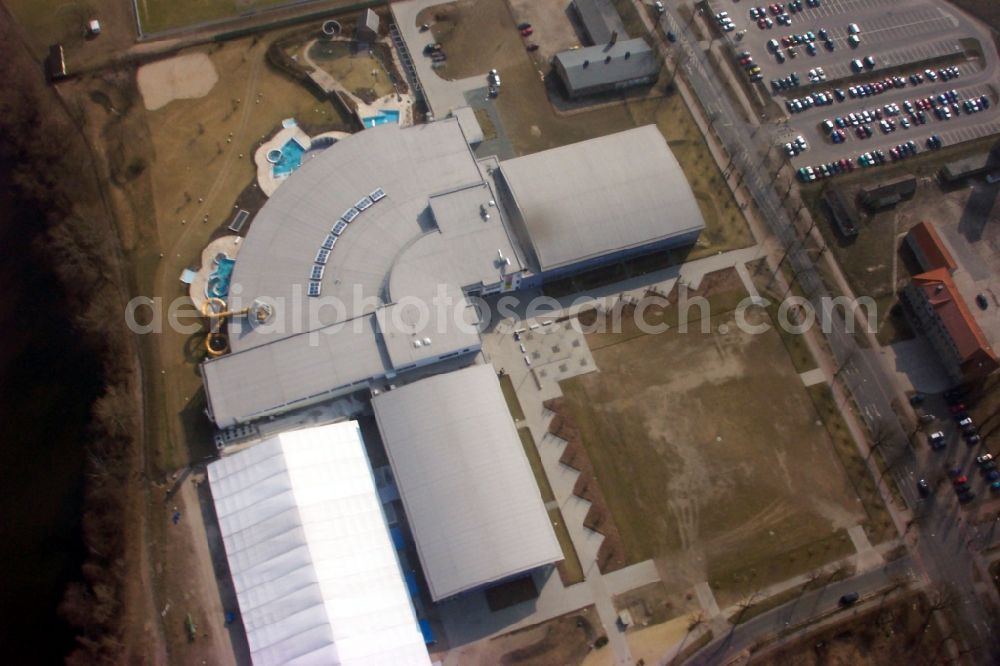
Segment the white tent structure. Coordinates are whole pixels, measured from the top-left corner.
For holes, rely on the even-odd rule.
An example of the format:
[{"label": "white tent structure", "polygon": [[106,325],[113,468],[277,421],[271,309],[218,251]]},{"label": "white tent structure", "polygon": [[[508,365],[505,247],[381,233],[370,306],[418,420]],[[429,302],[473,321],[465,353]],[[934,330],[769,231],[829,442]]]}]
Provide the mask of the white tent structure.
[{"label": "white tent structure", "polygon": [[208,466],[208,477],[253,662],[258,666],[274,664],[387,666],[428,665],[430,661],[390,538],[357,423],[353,421],[283,433]]}]

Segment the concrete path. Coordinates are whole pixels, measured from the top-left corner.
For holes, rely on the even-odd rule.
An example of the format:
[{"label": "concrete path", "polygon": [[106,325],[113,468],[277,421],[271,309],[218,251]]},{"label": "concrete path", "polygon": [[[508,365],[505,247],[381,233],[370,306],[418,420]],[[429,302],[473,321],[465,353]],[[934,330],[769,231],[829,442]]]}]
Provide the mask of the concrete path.
[{"label": "concrete path", "polygon": [[647,560],[604,575],[605,583],[609,592],[613,595],[618,595],[633,589],[661,581],[661,579],[653,560]]},{"label": "concrete path", "polygon": [[808,387],[829,381],[826,375],[822,368],[816,368],[799,374],[804,386]]},{"label": "concrete path", "polygon": [[695,593],[702,608],[710,619],[720,616],[721,612],[718,606],[713,593],[708,583],[704,581],[693,586]]},{"label": "concrete path", "polygon": [[847,530],[849,536],[854,546],[857,553],[856,558],[856,567],[858,571],[866,571],[879,567],[884,561],[882,555],[871,545],[865,532],[861,525],[855,525]]}]

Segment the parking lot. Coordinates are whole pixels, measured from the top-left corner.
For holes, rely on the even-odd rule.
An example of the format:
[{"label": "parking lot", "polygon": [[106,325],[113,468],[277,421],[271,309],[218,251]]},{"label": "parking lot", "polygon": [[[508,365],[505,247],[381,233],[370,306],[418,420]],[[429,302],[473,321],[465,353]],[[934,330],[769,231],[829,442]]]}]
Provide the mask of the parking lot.
[{"label": "parking lot", "polygon": [[[911,142],[918,153],[931,149],[927,139],[939,136],[941,145],[949,145],[1000,132],[997,83],[998,57],[987,30],[946,4],[928,0],[818,0],[818,6],[809,7],[809,0],[801,0],[801,11],[790,10],[788,1],[773,9],[771,3],[709,0],[709,20],[729,44],[734,56],[734,66],[750,75],[759,66],[759,82],[785,112],[786,117],[774,126],[775,142],[782,151],[800,135],[808,148],[789,156],[795,169],[812,165],[814,175],[801,174],[804,181],[862,166],[864,162],[888,162],[909,156],[896,157],[892,148]],[[836,137],[825,120],[836,121],[838,117],[845,119],[833,127],[844,131]],[[738,61],[747,51],[754,62],[742,66]],[[718,21],[714,16],[727,11],[729,20]],[[947,116],[933,107],[948,105]],[[866,87],[853,95],[850,89],[861,85]],[[955,67],[956,76],[940,72]],[[868,110],[868,120],[856,118]],[[872,134],[857,129],[866,124]],[[933,106],[919,107],[928,98]],[[722,31],[721,24],[730,23],[732,27]],[[872,160],[858,158],[870,152]],[[965,100],[976,101],[970,110]],[[856,33],[854,46],[847,40]],[[930,69],[935,80],[925,74]]]}]

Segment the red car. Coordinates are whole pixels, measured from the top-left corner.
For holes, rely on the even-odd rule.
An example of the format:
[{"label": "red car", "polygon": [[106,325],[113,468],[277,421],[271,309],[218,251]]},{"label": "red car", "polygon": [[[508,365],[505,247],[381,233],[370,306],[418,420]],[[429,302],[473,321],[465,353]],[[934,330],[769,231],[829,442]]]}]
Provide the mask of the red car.
[{"label": "red car", "polygon": [[957,414],[961,412],[966,411],[966,406],[962,403],[957,403],[949,407],[951,414]]},{"label": "red car", "polygon": [[783,7],[779,4],[776,3],[769,6],[771,13],[775,16],[783,13]]},{"label": "red car", "polygon": [[533,28],[529,26],[524,28],[520,30],[520,34],[525,37],[529,36],[533,34]]},{"label": "red car", "polygon": [[963,474],[954,479],[953,482],[955,486],[959,486],[968,482],[968,477]]}]

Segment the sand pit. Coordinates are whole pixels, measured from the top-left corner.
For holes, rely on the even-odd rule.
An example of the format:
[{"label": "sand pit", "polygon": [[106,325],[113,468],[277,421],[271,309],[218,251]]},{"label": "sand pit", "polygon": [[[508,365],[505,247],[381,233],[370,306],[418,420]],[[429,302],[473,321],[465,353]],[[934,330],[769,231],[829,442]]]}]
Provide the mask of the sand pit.
[{"label": "sand pit", "polygon": [[219,79],[214,65],[206,53],[194,53],[175,57],[139,67],[137,77],[138,85],[144,101],[145,109],[152,111],[163,107],[175,99],[191,99],[203,97],[209,93]]}]

